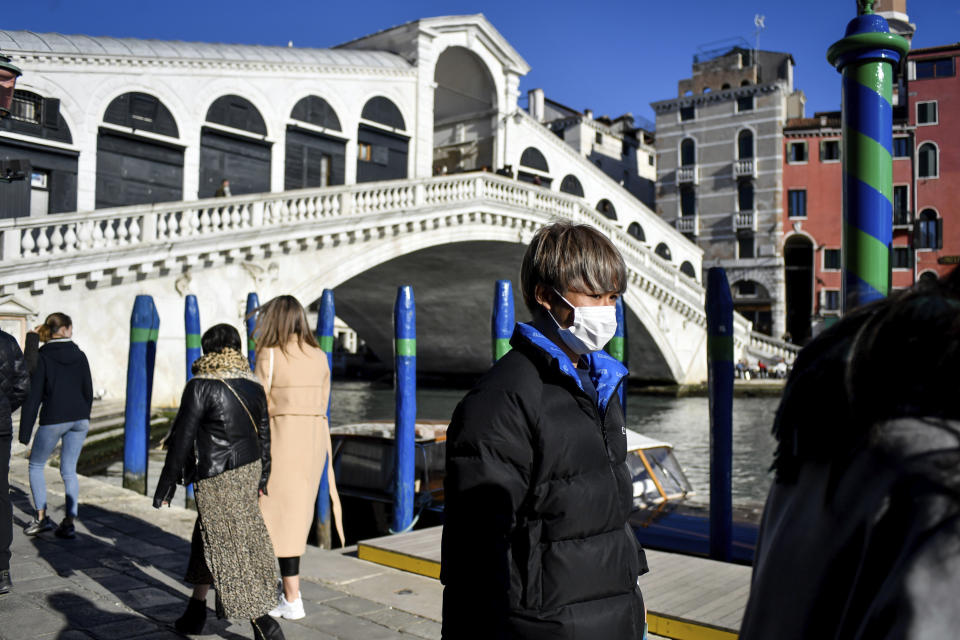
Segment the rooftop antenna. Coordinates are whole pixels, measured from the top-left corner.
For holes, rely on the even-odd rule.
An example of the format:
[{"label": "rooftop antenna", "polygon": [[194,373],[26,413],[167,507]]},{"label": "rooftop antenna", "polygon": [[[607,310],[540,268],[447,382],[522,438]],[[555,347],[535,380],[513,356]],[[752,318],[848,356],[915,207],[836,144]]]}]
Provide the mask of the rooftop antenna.
[{"label": "rooftop antenna", "polygon": [[765,16],[760,14],[755,14],[754,23],[756,28],[755,35],[756,46],[755,50],[754,63],[755,68],[759,66],[759,48],[760,34],[765,28]]}]

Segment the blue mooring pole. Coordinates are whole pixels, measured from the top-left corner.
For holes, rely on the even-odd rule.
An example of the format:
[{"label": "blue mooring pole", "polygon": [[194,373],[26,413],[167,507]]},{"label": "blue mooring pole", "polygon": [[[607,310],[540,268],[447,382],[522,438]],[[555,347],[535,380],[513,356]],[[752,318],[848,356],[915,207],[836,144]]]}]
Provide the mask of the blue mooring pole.
[{"label": "blue mooring pole", "polygon": [[416,316],[413,290],[411,286],[402,286],[398,290],[394,311],[395,346],[396,412],[395,432],[396,446],[394,497],[394,507],[392,533],[400,533],[412,526],[414,495],[415,469],[416,375]]},{"label": "blue mooring pole", "polygon": [[123,487],[145,495],[147,490],[146,478],[149,441],[149,421],[152,374],[151,344],[154,359],[158,326],[158,317],[152,297],[147,295],[137,295],[135,300],[131,317],[131,323],[125,406]]},{"label": "blue mooring pole", "polygon": [[493,310],[491,319],[493,362],[497,361],[511,349],[510,343],[515,323],[514,302],[512,290],[512,284],[510,280],[498,280],[495,286]]},{"label": "blue mooring pole", "polygon": [[[622,296],[617,298],[616,305],[616,311],[617,327],[614,336],[610,341],[607,346],[608,353],[626,366],[628,366],[628,356],[627,331],[625,315],[625,308]],[[619,388],[618,393],[624,415],[626,415],[627,380],[625,378]]]},{"label": "blue mooring pole", "polygon": [[727,277],[724,269],[715,267],[708,270],[706,299],[708,376],[710,423],[710,557],[717,560],[729,561],[731,557],[732,535],[732,427],[734,364],[733,359],[733,302]]},{"label": "blue mooring pole", "polygon": [[[193,378],[192,365],[201,355],[201,328],[197,298],[192,294],[188,294],[185,299],[184,320],[185,324],[186,368],[186,382]],[[189,483],[186,488],[185,504],[187,508],[196,509],[193,483]]]},{"label": "blue mooring pole", "polygon": [[[324,289],[321,297],[317,321],[316,336],[321,349],[326,353],[329,370],[332,378],[333,358],[335,305],[333,289]],[[330,523],[330,506],[329,485],[327,469],[330,462],[329,457],[324,460],[316,504],[317,516],[316,532],[320,548],[332,548],[332,543]],[[327,401],[327,415],[329,427],[330,410],[332,399],[332,386]]]},{"label": "blue mooring pole", "polygon": [[848,24],[845,37],[828,48],[827,59],[842,75],[843,201],[842,254],[842,312],[846,313],[855,308],[886,296],[890,292],[893,200],[892,169],[892,83],[893,67],[910,49],[904,37],[890,33],[887,20],[873,13],[873,0],[860,0],[858,16]]},{"label": "blue mooring pole", "polygon": [[246,303],[245,322],[247,337],[248,360],[250,365],[251,370],[255,370],[255,334],[257,318],[253,312],[260,306],[258,296],[254,291],[248,294]]}]

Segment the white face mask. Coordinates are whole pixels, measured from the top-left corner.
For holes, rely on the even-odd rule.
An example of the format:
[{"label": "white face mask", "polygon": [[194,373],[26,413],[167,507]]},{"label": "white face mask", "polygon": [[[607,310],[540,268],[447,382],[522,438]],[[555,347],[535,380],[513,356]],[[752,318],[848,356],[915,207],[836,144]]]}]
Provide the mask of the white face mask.
[{"label": "white face mask", "polygon": [[617,326],[616,307],[612,305],[576,307],[562,296],[558,291],[554,290],[557,294],[574,312],[572,325],[568,328],[562,328],[552,313],[548,312],[557,326],[557,330],[561,339],[570,350],[579,356],[602,349],[616,333]]}]

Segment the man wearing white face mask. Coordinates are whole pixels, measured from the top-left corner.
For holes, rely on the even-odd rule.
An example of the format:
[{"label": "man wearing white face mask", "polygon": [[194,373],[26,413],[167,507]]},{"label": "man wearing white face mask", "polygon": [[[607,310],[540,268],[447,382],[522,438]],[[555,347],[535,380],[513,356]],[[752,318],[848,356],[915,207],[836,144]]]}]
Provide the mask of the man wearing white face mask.
[{"label": "man wearing white face mask", "polygon": [[602,349],[616,331],[615,302],[627,286],[624,261],[609,239],[592,227],[561,222],[539,229],[528,247],[521,266],[521,288],[533,322],[517,324],[511,343],[513,350],[498,361],[458,405],[448,429],[441,581],[445,584],[442,636],[446,640],[483,639],[641,640],[645,632],[644,607],[636,578],[647,570],[644,554],[626,521],[632,506],[632,483],[625,463],[626,441],[624,417],[617,392],[628,371]]}]

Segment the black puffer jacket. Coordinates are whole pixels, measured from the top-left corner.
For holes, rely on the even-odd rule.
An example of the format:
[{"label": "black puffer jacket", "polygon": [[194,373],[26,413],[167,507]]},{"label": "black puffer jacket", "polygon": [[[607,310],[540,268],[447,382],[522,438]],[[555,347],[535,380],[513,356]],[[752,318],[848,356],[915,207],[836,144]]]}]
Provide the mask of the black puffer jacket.
[{"label": "black puffer jacket", "polygon": [[616,390],[627,370],[603,351],[590,355],[591,375],[597,389],[597,403],[584,391],[573,365],[560,349],[532,327],[519,324],[511,342],[514,349],[501,359],[456,408],[448,433],[445,490],[445,521],[442,544],[443,638],[450,640],[476,639],[639,640],[643,635],[644,610],[636,578],[646,570],[645,555],[626,521],[632,506],[632,481],[625,463],[626,435],[624,418]]},{"label": "black puffer jacket", "polygon": [[23,354],[15,338],[0,329],[0,436],[8,436],[12,434],[12,424],[11,413],[20,407],[28,395],[30,379],[25,364]]},{"label": "black puffer jacket", "polygon": [[[199,479],[209,478],[260,459],[263,467],[259,488],[265,491],[270,471],[270,446],[269,423],[266,398],[263,388],[258,382],[243,378],[221,379],[195,377],[188,382],[182,396],[179,410],[167,442],[168,452],[154,497],[154,506],[159,507],[163,501],[169,502],[174,495],[177,484],[187,484]],[[249,411],[250,416],[227,386],[233,388]]]},{"label": "black puffer jacket", "polygon": [[88,361],[82,350],[70,339],[54,339],[40,347],[36,364],[31,376],[31,390],[22,410],[19,431],[20,443],[28,444],[39,413],[39,425],[50,425],[89,419],[93,400],[92,378]]}]

